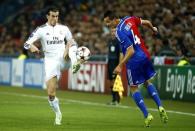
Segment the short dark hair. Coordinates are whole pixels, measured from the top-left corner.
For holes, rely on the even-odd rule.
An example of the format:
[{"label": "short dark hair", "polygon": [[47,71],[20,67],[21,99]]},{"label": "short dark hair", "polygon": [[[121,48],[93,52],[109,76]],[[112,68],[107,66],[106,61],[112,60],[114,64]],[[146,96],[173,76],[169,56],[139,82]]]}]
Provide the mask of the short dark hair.
[{"label": "short dark hair", "polygon": [[117,17],[114,11],[108,10],[104,13],[104,18],[109,17],[109,19],[113,20],[114,18],[118,18]]},{"label": "short dark hair", "polygon": [[49,15],[50,11],[55,12],[59,12],[59,9],[55,6],[50,6],[46,11],[46,15]]}]

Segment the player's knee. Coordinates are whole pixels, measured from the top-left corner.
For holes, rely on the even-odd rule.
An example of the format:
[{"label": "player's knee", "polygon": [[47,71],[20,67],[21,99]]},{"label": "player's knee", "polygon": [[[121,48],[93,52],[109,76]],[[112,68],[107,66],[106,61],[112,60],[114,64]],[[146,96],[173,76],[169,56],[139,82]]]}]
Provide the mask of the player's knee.
[{"label": "player's knee", "polygon": [[130,91],[133,95],[134,92],[138,91],[138,86],[132,86],[130,87]]},{"label": "player's knee", "polygon": [[48,92],[47,90],[49,96],[52,95],[50,96],[55,96],[55,90],[50,88],[48,88]]},{"label": "player's knee", "polygon": [[152,78],[146,81],[150,84],[154,81],[154,78]]},{"label": "player's knee", "polygon": [[50,101],[53,101],[55,98],[55,96],[51,95],[48,96]]},{"label": "player's knee", "polygon": [[152,81],[151,80],[147,80],[144,84],[145,88],[149,87],[148,86],[152,84]]},{"label": "player's knee", "polygon": [[144,82],[145,89],[146,88],[147,88],[150,82],[148,81]]}]

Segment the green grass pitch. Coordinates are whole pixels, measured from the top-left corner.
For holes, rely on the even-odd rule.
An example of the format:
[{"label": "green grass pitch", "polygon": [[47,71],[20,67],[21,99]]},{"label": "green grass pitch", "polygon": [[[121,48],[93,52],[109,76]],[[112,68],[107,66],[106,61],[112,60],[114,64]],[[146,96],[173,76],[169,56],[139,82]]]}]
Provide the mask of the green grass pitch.
[{"label": "green grass pitch", "polygon": [[147,128],[144,127],[144,120],[141,112],[137,109],[135,104],[132,100],[132,98],[126,97],[122,99],[121,105],[117,106],[109,106],[105,104],[110,101],[111,97],[110,95],[87,93],[68,91],[57,91],[57,96],[59,97],[60,101],[61,110],[63,114],[62,126],[54,126],[54,114],[48,104],[46,91],[38,89],[23,88],[13,87],[6,87],[0,86],[0,131],[26,131],[24,130],[33,131],[56,131],[60,130],[67,131],[130,131],[143,131],[147,130],[154,131],[195,131],[195,103],[182,102],[167,100],[163,101],[164,106],[168,112],[169,120],[167,124],[161,123],[160,118],[155,106],[154,102],[150,99],[145,99],[145,102],[150,111],[153,115],[154,119],[152,122],[151,127]]}]

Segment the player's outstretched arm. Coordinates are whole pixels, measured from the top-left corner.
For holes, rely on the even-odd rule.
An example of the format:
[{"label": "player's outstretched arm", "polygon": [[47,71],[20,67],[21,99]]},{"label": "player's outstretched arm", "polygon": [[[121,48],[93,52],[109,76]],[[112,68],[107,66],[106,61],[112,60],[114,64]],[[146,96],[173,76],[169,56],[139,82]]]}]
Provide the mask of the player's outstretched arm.
[{"label": "player's outstretched arm", "polygon": [[29,44],[25,43],[24,46],[25,49],[30,50],[31,53],[40,53],[40,51],[35,45],[31,44]]},{"label": "player's outstretched arm", "polygon": [[145,20],[141,19],[141,24],[148,27],[156,34],[158,33],[158,29],[152,25],[152,24],[149,20]]},{"label": "player's outstretched arm", "polygon": [[33,32],[29,37],[25,43],[24,42],[24,47],[26,50],[30,50],[31,53],[38,53],[39,55],[40,51],[33,43],[34,43],[40,39],[41,35],[40,28],[36,28]]},{"label": "player's outstretched arm", "polygon": [[[68,40],[66,45],[65,48],[64,55],[64,59],[67,61],[69,58],[69,49],[74,46],[78,46],[77,45],[76,41],[72,38]],[[74,52],[74,51],[73,50],[73,52]]]},{"label": "player's outstretched arm", "polygon": [[129,47],[128,46],[125,56],[123,56],[116,68],[115,68],[113,73],[118,74],[120,74],[122,70],[122,66],[130,59],[128,58],[132,58],[130,57],[134,54],[134,50],[133,46]]}]

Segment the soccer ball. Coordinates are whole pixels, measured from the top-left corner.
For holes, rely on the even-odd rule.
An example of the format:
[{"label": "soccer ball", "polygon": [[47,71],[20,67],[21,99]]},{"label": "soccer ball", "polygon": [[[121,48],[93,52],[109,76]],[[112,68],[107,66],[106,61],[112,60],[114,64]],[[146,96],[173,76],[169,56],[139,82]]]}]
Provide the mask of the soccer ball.
[{"label": "soccer ball", "polygon": [[83,60],[87,61],[90,57],[90,51],[87,47],[83,46],[79,47],[78,48],[76,54],[78,60]]}]

